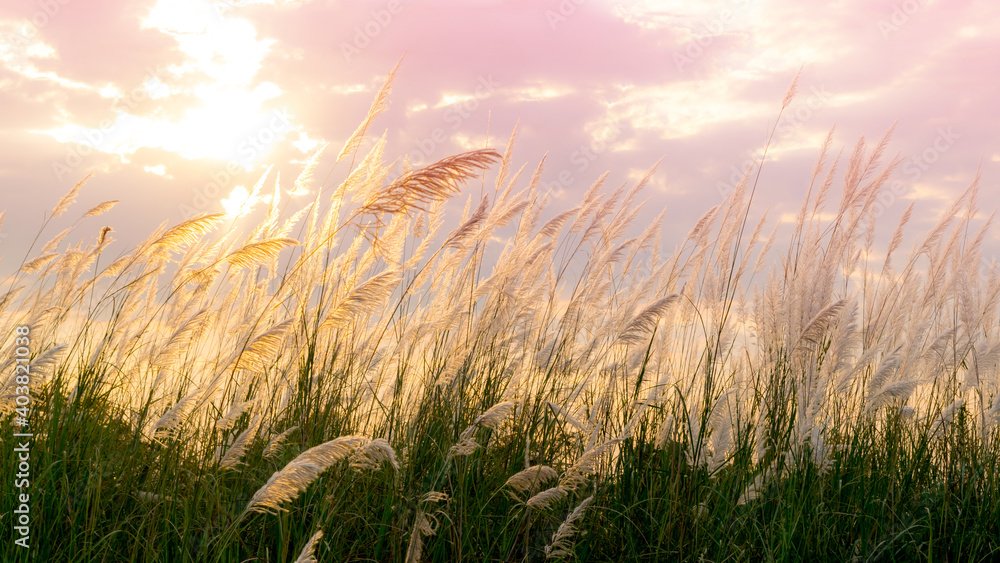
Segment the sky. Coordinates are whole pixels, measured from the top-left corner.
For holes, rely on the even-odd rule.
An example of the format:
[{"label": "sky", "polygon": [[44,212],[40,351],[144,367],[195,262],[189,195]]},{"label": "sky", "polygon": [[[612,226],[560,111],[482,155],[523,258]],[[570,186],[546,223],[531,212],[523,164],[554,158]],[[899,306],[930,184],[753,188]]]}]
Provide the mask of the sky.
[{"label": "sky", "polygon": [[[823,140],[835,126],[834,148],[849,152],[860,136],[875,142],[895,123],[889,154],[903,160],[881,202],[889,232],[910,202],[916,203],[910,230],[925,231],[980,172],[985,215],[1000,206],[1000,81],[1000,4],[992,0],[843,0],[819,3],[784,0],[657,1],[541,0],[40,0],[0,3],[0,185],[6,217],[0,231],[0,273],[19,264],[50,209],[75,184],[92,173],[72,210],[49,227],[43,241],[66,226],[76,225],[70,240],[93,240],[104,225],[112,225],[119,253],[140,241],[164,221],[172,225],[198,213],[238,210],[249,188],[272,163],[289,186],[306,158],[327,142],[331,159],[362,120],[384,77],[402,57],[387,111],[373,126],[374,137],[387,132],[387,156],[425,165],[448,155],[489,146],[502,151],[517,124],[514,164],[532,169],[546,156],[542,182],[556,208],[569,208],[601,173],[610,171],[610,186],[640,178],[656,161],[662,161],[646,193],[648,218],[666,208],[665,241],[677,243],[703,213],[722,199],[761,153],[774,128],[754,206],[777,221],[789,220],[801,204]],[[101,217],[79,219],[86,210],[108,199],[121,201]],[[797,97],[778,119],[785,92],[801,68]],[[985,258],[1000,253],[1000,231],[991,231]]]}]

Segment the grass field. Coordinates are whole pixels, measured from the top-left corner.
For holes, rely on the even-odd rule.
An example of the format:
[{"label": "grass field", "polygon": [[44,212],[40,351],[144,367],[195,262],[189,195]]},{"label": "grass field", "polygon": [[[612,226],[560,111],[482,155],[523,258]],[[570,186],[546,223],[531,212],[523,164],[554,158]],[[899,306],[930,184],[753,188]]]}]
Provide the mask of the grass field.
[{"label": "grass field", "polygon": [[[998,270],[980,256],[991,223],[978,218],[974,184],[907,255],[901,248],[910,209],[880,209],[877,198],[895,164],[883,157],[888,139],[835,160],[827,141],[788,239],[751,213],[756,170],[724,201],[701,217],[673,252],[661,245],[662,220],[637,226],[644,182],[615,189],[598,179],[573,208],[549,210],[538,170],[515,170],[509,152],[472,151],[391,178],[384,138],[359,151],[369,125],[385,107],[388,81],[361,127],[335,159],[346,180],[321,190],[311,178],[319,153],[293,186],[264,177],[254,190],[274,196],[259,221],[211,214],[158,230],[125,254],[109,256],[112,233],[93,226],[107,205],[82,213],[89,237],[72,246],[43,229],[12,282],[0,289],[0,362],[4,384],[0,511],[6,532],[1,560],[217,562],[278,561],[991,561],[1000,558]],[[488,173],[493,185],[469,187],[459,223],[445,203]],[[15,544],[21,504],[29,506],[29,550]],[[30,432],[29,472],[21,474],[17,432]],[[900,224],[887,247],[876,247],[876,224]],[[51,218],[72,212],[79,184],[52,209]],[[305,207],[284,195],[291,188],[311,189],[315,196]]]}]

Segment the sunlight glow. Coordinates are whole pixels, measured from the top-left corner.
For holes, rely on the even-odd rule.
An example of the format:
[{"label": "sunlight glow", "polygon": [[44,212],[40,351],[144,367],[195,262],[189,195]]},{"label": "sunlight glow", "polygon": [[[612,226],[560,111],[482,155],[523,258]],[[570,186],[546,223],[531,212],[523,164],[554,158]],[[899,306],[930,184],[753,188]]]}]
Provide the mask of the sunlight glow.
[{"label": "sunlight glow", "polygon": [[237,185],[232,191],[229,198],[225,198],[221,202],[226,212],[227,216],[234,217],[248,213],[260,199],[258,196],[252,195],[243,185]]},{"label": "sunlight glow", "polygon": [[[119,155],[123,160],[142,147],[159,148],[190,159],[211,158],[236,162],[248,170],[266,155],[272,145],[294,129],[285,114],[264,108],[264,103],[284,93],[277,85],[255,79],[263,61],[272,48],[273,40],[258,38],[257,31],[249,21],[236,17],[229,3],[223,4],[209,0],[159,0],[143,23],[143,27],[157,30],[173,38],[183,58],[179,64],[151,71],[139,87],[110,84],[99,90],[102,96],[114,99],[116,111],[113,118],[97,128],[71,122],[44,132],[60,141],[85,144],[103,152]],[[157,106],[150,112],[145,105],[141,114],[135,108],[142,100],[156,100]],[[183,104],[179,119],[176,110],[177,104]],[[193,97],[198,101],[192,106],[185,102]]]}]

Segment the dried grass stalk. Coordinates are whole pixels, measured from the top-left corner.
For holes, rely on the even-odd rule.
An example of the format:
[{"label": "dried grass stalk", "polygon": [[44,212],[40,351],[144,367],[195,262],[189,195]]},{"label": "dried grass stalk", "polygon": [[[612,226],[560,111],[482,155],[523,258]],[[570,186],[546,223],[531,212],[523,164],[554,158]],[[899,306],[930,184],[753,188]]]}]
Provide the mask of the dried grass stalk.
[{"label": "dried grass stalk", "polygon": [[260,512],[276,512],[286,510],[280,505],[292,501],[308,487],[321,473],[335,464],[346,459],[357,449],[368,443],[368,438],[361,436],[344,436],[309,449],[301,454],[282,469],[272,475],[268,482],[254,493],[246,510]]},{"label": "dried grass stalk", "polygon": [[434,203],[445,200],[458,193],[460,184],[474,177],[500,159],[500,155],[493,149],[482,149],[444,158],[424,168],[404,173],[388,186],[371,194],[366,200],[361,208],[362,213],[410,213],[414,211],[427,211],[427,207]]},{"label": "dried grass stalk", "polygon": [[322,538],[323,534],[322,530],[318,530],[308,541],[296,559],[294,563],[317,563],[317,560],[315,556],[315,550],[320,539]]}]

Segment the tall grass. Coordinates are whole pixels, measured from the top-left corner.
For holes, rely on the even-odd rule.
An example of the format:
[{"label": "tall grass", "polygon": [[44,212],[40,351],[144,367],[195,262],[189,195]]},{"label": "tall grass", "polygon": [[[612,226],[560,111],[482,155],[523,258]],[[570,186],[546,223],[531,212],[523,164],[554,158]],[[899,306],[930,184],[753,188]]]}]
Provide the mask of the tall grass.
[{"label": "tall grass", "polygon": [[[264,175],[253,194],[272,193],[260,222],[211,214],[157,230],[133,250],[109,260],[110,231],[68,248],[61,233],[26,258],[0,301],[5,429],[14,419],[14,327],[29,325],[32,344],[32,554],[38,561],[661,561],[986,561],[1000,555],[998,339],[998,269],[983,267],[982,247],[991,222],[978,220],[975,182],[908,255],[901,254],[908,208],[887,248],[876,248],[877,198],[896,163],[883,163],[889,135],[871,148],[862,140],[845,161],[831,157],[828,136],[789,240],[748,219],[757,179],[749,175],[726,200],[703,215],[673,253],[662,251],[663,215],[638,230],[641,192],[649,179],[605,191],[602,175],[571,209],[548,212],[540,166],[529,176],[510,162],[514,133],[504,155],[481,149],[391,177],[383,137],[359,154],[367,128],[385,106],[389,80],[360,128],[335,159],[346,178],[337,185],[313,187],[314,200],[300,208]],[[492,165],[497,165],[493,192],[469,198],[457,226],[445,227],[449,198]],[[322,153],[316,153],[292,188],[309,189]],[[53,218],[70,209],[80,184],[53,209]],[[3,494],[0,511],[10,523],[16,497]],[[21,560],[27,553],[6,541],[3,560]],[[3,483],[14,482],[14,461],[0,468]],[[15,447],[10,429],[1,436],[9,460]]]}]

